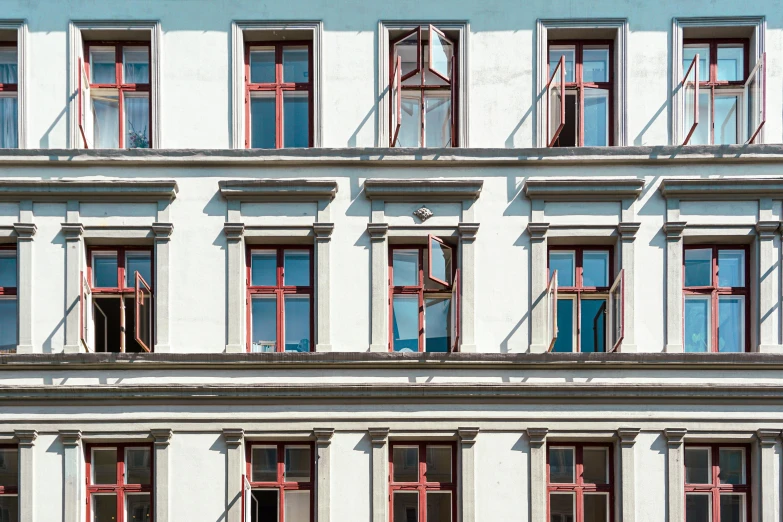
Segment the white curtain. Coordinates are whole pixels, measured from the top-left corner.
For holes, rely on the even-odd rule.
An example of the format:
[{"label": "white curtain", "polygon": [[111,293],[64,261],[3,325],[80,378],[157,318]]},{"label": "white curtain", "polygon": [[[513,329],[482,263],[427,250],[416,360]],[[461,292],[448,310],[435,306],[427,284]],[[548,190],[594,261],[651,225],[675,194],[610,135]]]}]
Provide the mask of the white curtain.
[{"label": "white curtain", "polygon": [[96,148],[119,148],[119,107],[117,97],[99,97],[94,90],[92,97],[92,106],[94,122],[94,142]]},{"label": "white curtain", "polygon": [[124,101],[125,125],[125,148],[149,148],[149,100],[146,96],[142,97],[126,95]]},{"label": "white curtain", "polygon": [[[16,92],[10,95],[0,96],[0,148],[15,148],[18,146],[17,125],[18,121]],[[5,84],[18,84],[18,69],[16,63],[2,63],[7,61],[3,58],[0,62],[0,83]]]}]

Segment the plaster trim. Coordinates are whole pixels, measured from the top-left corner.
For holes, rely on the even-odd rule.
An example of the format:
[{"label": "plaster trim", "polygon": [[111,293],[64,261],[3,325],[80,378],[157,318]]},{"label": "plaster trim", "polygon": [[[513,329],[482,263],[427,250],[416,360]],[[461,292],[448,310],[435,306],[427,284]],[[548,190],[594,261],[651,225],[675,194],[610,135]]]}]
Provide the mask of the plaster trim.
[{"label": "plaster trim", "polygon": [[388,522],[388,511],[389,507],[388,494],[388,461],[389,435],[390,429],[386,427],[369,427],[368,432],[372,447],[371,450],[371,522]]},{"label": "plaster trim", "polygon": [[726,200],[755,200],[763,198],[783,199],[783,177],[726,177],[722,178],[663,178],[658,189],[665,198],[677,198],[681,200],[701,200],[705,201]]},{"label": "plaster trim", "polygon": [[0,30],[16,30],[17,62],[17,90],[16,94],[17,104],[17,129],[18,149],[24,149],[28,147],[27,138],[27,93],[28,89],[26,84],[27,72],[27,21],[24,19],[8,19],[6,20],[0,20]]},{"label": "plaster trim", "polygon": [[331,440],[334,434],[334,428],[314,428],[313,433],[316,444],[316,464],[315,468],[316,478],[315,482],[316,496],[316,522],[330,522],[330,501],[331,495],[330,491],[331,477]]},{"label": "plaster trim", "polygon": [[157,202],[162,199],[172,200],[176,197],[178,190],[177,182],[173,179],[149,180],[119,179],[107,180],[103,179],[86,181],[80,179],[42,180],[0,179],[0,201],[16,201],[24,199],[36,201],[53,201],[76,200],[83,202],[95,201],[99,202],[118,201],[147,202]]},{"label": "plaster trim", "polygon": [[246,202],[266,202],[287,201],[306,202],[310,201],[333,200],[338,190],[337,181],[325,179],[298,179],[275,178],[271,179],[250,179],[222,180],[218,182],[220,193],[226,200]]},{"label": "plaster trim", "polygon": [[35,513],[36,502],[35,487],[35,467],[34,463],[35,449],[35,442],[39,433],[35,430],[15,430],[14,435],[18,442],[19,456],[19,472],[18,495],[19,522],[33,522],[36,520]]},{"label": "plaster trim", "polygon": [[531,178],[526,181],[524,187],[525,195],[532,200],[540,199],[547,201],[617,201],[626,198],[638,198],[645,184],[645,179],[626,177],[627,178],[607,177],[605,178]]},{"label": "plaster trim", "polygon": [[483,185],[483,179],[431,179],[427,178],[415,179],[394,179],[374,178],[365,180],[363,185],[365,195],[369,200],[398,201],[425,200],[429,202],[459,202],[479,198]]}]

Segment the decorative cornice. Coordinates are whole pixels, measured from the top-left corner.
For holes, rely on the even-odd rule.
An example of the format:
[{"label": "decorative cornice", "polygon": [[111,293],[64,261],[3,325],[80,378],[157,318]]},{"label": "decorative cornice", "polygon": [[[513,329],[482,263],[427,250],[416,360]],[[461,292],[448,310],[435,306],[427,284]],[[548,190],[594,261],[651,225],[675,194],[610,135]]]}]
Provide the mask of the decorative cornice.
[{"label": "decorative cornice", "polygon": [[233,241],[241,240],[244,234],[245,228],[244,223],[233,223],[225,222],[224,225],[224,234],[228,240]]},{"label": "decorative cornice", "polygon": [[779,221],[759,221],[756,225],[756,230],[761,240],[762,239],[774,239],[779,228],[780,228],[781,224]]},{"label": "decorative cornice", "polygon": [[15,231],[20,239],[32,239],[37,231],[37,226],[33,223],[14,223],[13,226]]},{"label": "decorative cornice", "polygon": [[173,233],[174,227],[173,223],[154,222],[152,225],[152,229],[156,239],[169,239]]},{"label": "decorative cornice", "polygon": [[641,226],[641,222],[620,222],[617,227],[618,232],[622,238],[627,240],[634,239]]},{"label": "decorative cornice", "polygon": [[480,223],[466,223],[460,222],[458,225],[458,232],[460,236],[463,240],[474,240],[476,236],[479,229]]},{"label": "decorative cornice", "polygon": [[526,429],[531,446],[536,447],[540,447],[546,442],[546,438],[549,430],[548,428],[535,427],[531,427]]},{"label": "decorative cornice", "polygon": [[460,427],[457,431],[461,444],[465,446],[471,446],[475,444],[477,436],[481,428],[475,427]]},{"label": "decorative cornice", "polygon": [[390,429],[385,427],[370,427],[368,431],[371,441],[374,446],[380,445],[384,445],[388,442],[388,438]]},{"label": "decorative cornice", "polygon": [[626,178],[609,177],[605,178],[531,178],[526,181],[524,189],[525,195],[531,199],[539,199],[549,201],[617,201],[626,198],[636,198],[640,195],[645,183],[644,179],[638,178]]},{"label": "decorative cornice", "polygon": [[268,201],[308,201],[333,200],[338,190],[338,186],[336,180],[273,178],[271,179],[254,179],[222,180],[218,182],[221,195],[228,200],[253,201],[261,202]]},{"label": "decorative cornice", "polygon": [[227,446],[230,448],[235,448],[241,445],[244,439],[244,429],[227,428],[223,430],[223,436]]},{"label": "decorative cornice", "polygon": [[641,430],[638,428],[620,427],[617,431],[618,438],[620,439],[621,446],[626,447],[633,446],[637,437]]},{"label": "decorative cornice", "polygon": [[18,441],[19,446],[26,446],[30,447],[34,445],[35,440],[37,439],[38,433],[36,430],[15,430],[14,435]]},{"label": "decorative cornice", "polygon": [[67,240],[76,240],[80,239],[83,234],[85,229],[83,223],[61,223],[61,229],[63,234]]},{"label": "decorative cornice", "polygon": [[147,180],[125,179],[84,181],[80,180],[18,180],[0,179],[0,201],[17,201],[22,199],[60,201],[71,200],[104,202],[109,201],[157,201],[161,199],[175,199],[178,189],[176,181],[172,180]]},{"label": "decorative cornice", "polygon": [[764,447],[770,447],[775,445],[781,436],[781,429],[768,429],[762,428],[757,430],[757,436],[761,445]]},{"label": "decorative cornice", "polygon": [[321,223],[317,222],[313,224],[313,231],[316,237],[316,240],[320,240],[329,239],[333,233],[334,227],[334,223]]},{"label": "decorative cornice", "polygon": [[478,198],[483,186],[483,180],[477,179],[436,179],[422,178],[420,179],[367,179],[364,183],[365,196],[370,199],[397,201],[457,201],[472,200]]},{"label": "decorative cornice", "polygon": [[685,435],[687,434],[687,428],[667,428],[664,430],[664,434],[667,439],[667,444],[670,446],[677,446],[683,443]]},{"label": "decorative cornice", "polygon": [[328,446],[330,443],[335,431],[334,428],[313,428],[313,434],[316,440],[316,444],[319,446]]},{"label": "decorative cornice", "polygon": [[172,434],[172,429],[151,429],[150,433],[153,438],[154,443],[156,447],[163,447],[169,445]]},{"label": "decorative cornice", "polygon": [[370,236],[372,241],[381,241],[385,239],[388,232],[389,227],[388,223],[368,223],[367,227],[367,231]]},{"label": "decorative cornice", "polygon": [[744,177],[736,177],[732,178],[664,178],[660,184],[660,191],[665,198],[677,198],[681,200],[702,200],[706,201],[756,199],[764,198],[783,199],[783,177],[764,178]]},{"label": "decorative cornice", "polygon": [[82,437],[82,432],[79,430],[60,430],[59,433],[61,439],[64,446],[69,447],[77,446],[80,442]]},{"label": "decorative cornice", "polygon": [[667,239],[679,239],[681,236],[687,225],[687,222],[681,221],[677,222],[666,222],[663,226],[663,230],[667,237]]},{"label": "decorative cornice", "polygon": [[549,223],[528,223],[527,228],[528,232],[532,239],[540,240],[545,238],[549,229],[550,225]]}]

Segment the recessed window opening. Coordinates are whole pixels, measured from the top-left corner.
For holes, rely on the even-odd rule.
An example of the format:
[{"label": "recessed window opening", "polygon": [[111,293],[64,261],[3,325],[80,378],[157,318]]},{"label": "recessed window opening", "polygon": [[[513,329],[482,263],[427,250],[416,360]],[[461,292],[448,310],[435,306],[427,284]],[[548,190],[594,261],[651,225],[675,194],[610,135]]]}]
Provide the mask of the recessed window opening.
[{"label": "recessed window opening", "polygon": [[691,522],[743,522],[751,520],[751,499],[750,468],[747,445],[715,444],[694,444],[687,444],[684,451],[685,483],[685,503],[686,521]]},{"label": "recessed window opening", "polygon": [[313,447],[311,443],[301,442],[275,443],[260,442],[249,444],[247,452],[247,472],[245,478],[244,503],[244,522],[311,522],[314,517],[314,484]]},{"label": "recessed window opening", "polygon": [[[19,82],[18,47],[15,39],[11,41],[0,41],[0,148],[15,148],[19,147],[18,126],[18,100]],[[13,31],[14,37],[17,31]]]},{"label": "recessed window opening", "polygon": [[611,445],[606,444],[562,443],[553,443],[548,446],[547,459],[547,481],[549,518],[550,522],[610,522],[613,518],[613,462]]},{"label": "recessed window opening", "polygon": [[3,445],[0,448],[0,521],[5,521],[14,522],[19,520],[19,454],[17,446]]},{"label": "recessed window opening", "polygon": [[453,443],[443,442],[420,443],[416,442],[400,442],[390,444],[389,459],[390,476],[389,493],[391,504],[390,522],[451,522],[456,519],[457,487],[458,483],[455,448]]},{"label": "recessed window opening", "polygon": [[18,275],[17,260],[17,252],[15,248],[2,248],[0,252],[0,353],[15,353],[18,345],[18,298],[17,279]]}]

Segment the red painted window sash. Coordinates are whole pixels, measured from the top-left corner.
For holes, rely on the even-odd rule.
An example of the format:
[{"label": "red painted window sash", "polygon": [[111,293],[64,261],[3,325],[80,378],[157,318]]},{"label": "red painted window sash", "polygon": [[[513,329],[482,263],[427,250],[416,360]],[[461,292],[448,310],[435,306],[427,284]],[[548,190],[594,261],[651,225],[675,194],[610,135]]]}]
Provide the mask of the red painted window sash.
[{"label": "red painted window sash", "polygon": [[[150,503],[150,522],[154,522],[154,488],[155,466],[153,445],[147,442],[138,443],[93,443],[86,446],[85,455],[87,494],[86,521],[92,522],[91,503],[93,493],[110,493],[116,495],[117,505],[116,522],[125,522],[125,501],[126,493],[149,493]],[[124,484],[125,470],[125,448],[148,448],[150,452],[150,478],[151,484],[147,485],[133,484]],[[116,484],[98,485],[92,485],[91,461],[93,448],[116,448],[117,461],[116,478]]]},{"label": "red painted window sash", "polygon": [[[684,487],[686,498],[688,493],[711,493],[712,522],[720,522],[720,493],[741,493],[745,495],[746,521],[751,520],[752,508],[751,469],[749,445],[745,444],[704,444],[694,443],[688,444],[684,448],[709,448],[711,463],[711,484],[691,484],[686,482]],[[745,473],[745,485],[720,484],[719,449],[742,449],[744,453]]]},{"label": "red painted window sash", "polygon": [[[604,493],[608,495],[608,522],[614,522],[614,467],[613,448],[612,444],[559,442],[547,443],[546,461],[547,507],[546,519],[550,520],[550,493],[574,493],[575,501],[574,522],[584,522],[584,493]],[[550,464],[549,447],[574,447],[574,471],[576,483],[571,484],[550,482]],[[608,484],[599,484],[585,483],[583,479],[584,468],[583,463],[583,452],[585,448],[606,448],[608,455]]]},{"label": "red painted window sash", "polygon": [[[311,351],[314,351],[315,338],[314,325],[314,251],[312,245],[297,245],[293,244],[282,246],[256,245],[246,245],[246,279],[247,293],[246,302],[247,322],[246,335],[247,339],[246,346],[247,351],[250,352],[252,344],[252,299],[254,295],[275,295],[277,315],[276,319],[277,337],[274,348],[276,352],[285,352],[285,295],[308,295],[310,302],[310,323]],[[309,251],[310,265],[309,270],[310,286],[304,286],[284,285],[284,256],[286,250],[305,250]],[[274,250],[276,255],[276,286],[252,286],[252,254],[253,250]]]},{"label": "red painted window sash", "polygon": [[[150,254],[150,267],[151,281],[146,282],[154,289],[155,270],[154,269],[154,254],[151,248],[142,246],[137,247],[119,246],[102,246],[98,245],[87,249],[87,275],[93,294],[104,295],[116,294],[121,295],[133,294],[135,291],[135,282],[130,286],[125,286],[126,272],[126,254],[130,252],[145,252]],[[94,252],[116,252],[117,258],[117,286],[113,287],[97,287],[93,286],[93,270],[92,266],[93,256]]]},{"label": "red painted window sash", "polygon": [[[18,83],[0,83],[0,92],[18,92]],[[15,41],[8,42],[0,42],[0,50],[4,47],[17,47],[17,60],[18,58],[18,43]]]},{"label": "red painted window sash", "polygon": [[[5,495],[19,495],[18,487],[5,487],[0,485],[0,496]],[[12,449],[17,451],[17,460],[19,457],[19,452],[18,454],[19,449],[18,445],[14,444],[0,444],[0,449],[7,450]]]},{"label": "red painted window sash", "polygon": [[116,89],[118,93],[119,149],[125,148],[124,125],[124,96],[126,92],[149,92],[149,140],[151,149],[153,136],[152,119],[152,104],[150,84],[123,84],[123,47],[147,47],[148,53],[148,62],[150,78],[153,73],[151,55],[151,43],[144,41],[137,42],[129,41],[102,41],[100,42],[86,42],[84,49],[84,59],[86,66],[87,77],[91,80],[90,47],[115,46],[115,84],[98,84],[90,83],[90,89]]},{"label": "red painted window sash", "polygon": [[[0,287],[0,295],[11,295],[15,296],[18,295],[18,287]],[[8,246],[0,246],[0,252],[5,252],[12,251],[16,254],[17,258],[17,265],[18,263],[18,253],[16,245],[10,245]],[[5,447],[5,446],[0,445],[0,448]]]}]

